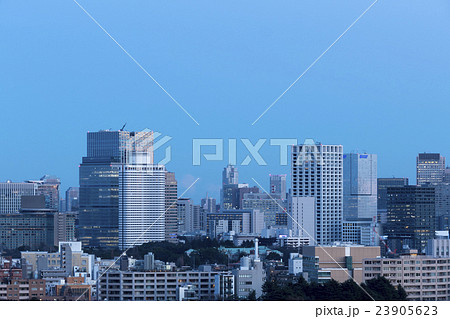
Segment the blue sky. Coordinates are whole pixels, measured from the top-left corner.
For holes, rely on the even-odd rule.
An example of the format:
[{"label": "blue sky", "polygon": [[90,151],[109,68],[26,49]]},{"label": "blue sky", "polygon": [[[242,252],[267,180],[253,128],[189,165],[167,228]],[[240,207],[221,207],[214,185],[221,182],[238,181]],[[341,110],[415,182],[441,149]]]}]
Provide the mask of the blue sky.
[{"label": "blue sky", "polygon": [[[406,176],[415,182],[415,155],[421,151],[448,153],[450,82],[450,3],[445,0],[426,1],[410,0],[389,1],[381,0],[255,125],[250,125],[373,1],[358,0],[258,1],[218,1],[78,0],[90,14],[185,107],[200,124],[196,125],[88,17],[72,0],[22,0],[10,1],[0,0],[0,85],[1,127],[0,180],[10,179],[17,181],[39,177],[47,173],[60,175],[64,189],[78,184],[78,165],[85,154],[86,132],[102,129],[119,129],[126,121],[128,130],[151,129],[172,137],[172,161],[167,168],[175,172],[180,184],[180,194],[196,177],[201,179],[187,195],[199,200],[206,191],[217,197],[223,168],[227,161],[205,162],[199,167],[192,167],[192,138],[249,138],[255,143],[258,138],[312,138],[325,144],[342,144],[347,152],[356,150],[377,153],[379,176]],[[277,149],[266,144],[261,151],[269,165],[239,167],[241,181],[253,184],[252,176],[266,188],[269,173],[289,173],[289,167],[279,167]],[[247,154],[240,146],[237,156],[241,162]]]}]

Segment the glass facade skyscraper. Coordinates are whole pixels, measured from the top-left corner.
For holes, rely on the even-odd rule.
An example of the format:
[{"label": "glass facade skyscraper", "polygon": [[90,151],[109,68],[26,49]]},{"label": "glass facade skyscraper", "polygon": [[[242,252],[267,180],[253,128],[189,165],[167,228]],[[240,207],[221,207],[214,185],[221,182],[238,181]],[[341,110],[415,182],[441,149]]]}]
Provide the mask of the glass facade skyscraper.
[{"label": "glass facade skyscraper", "polygon": [[377,154],[365,154],[351,153],[349,154],[344,154],[343,159],[343,216],[344,220],[354,220],[363,218],[373,220],[377,215]]},{"label": "glass facade skyscraper", "polygon": [[384,234],[388,236],[388,244],[391,250],[396,250],[400,251],[404,248],[417,249],[421,252],[425,250],[428,240],[434,237],[436,228],[435,219],[435,191],[434,187],[424,187],[415,186],[390,187],[387,189],[388,197],[388,203],[387,208],[388,212],[387,221]]},{"label": "glass facade skyscraper", "polygon": [[118,247],[119,195],[119,165],[124,160],[123,155],[127,139],[131,133],[123,131],[99,131],[99,132],[87,132],[87,156],[82,158],[82,163],[79,168],[80,197],[79,202],[79,223],[77,229],[77,239],[83,242],[83,246],[94,247]]},{"label": "glass facade skyscraper", "polygon": [[153,165],[153,132],[147,129],[139,132],[117,131],[110,131],[88,132],[87,137],[87,155],[80,166],[80,189],[78,238],[85,246],[96,247],[115,247],[126,248],[153,240],[165,240],[165,167],[161,165]]}]

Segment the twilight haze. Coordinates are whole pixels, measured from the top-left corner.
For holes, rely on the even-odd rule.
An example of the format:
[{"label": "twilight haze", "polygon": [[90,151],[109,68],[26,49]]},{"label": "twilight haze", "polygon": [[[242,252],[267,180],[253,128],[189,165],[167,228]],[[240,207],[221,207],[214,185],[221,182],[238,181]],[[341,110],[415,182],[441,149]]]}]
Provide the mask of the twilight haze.
[{"label": "twilight haze", "polygon": [[[415,182],[415,159],[418,152],[439,152],[450,157],[445,148],[449,130],[450,44],[447,33],[450,28],[450,4],[448,0],[424,1],[411,0],[389,1],[380,0],[253,126],[255,120],[373,1],[270,1],[122,1],[114,0],[78,1],[201,125],[194,123],[73,1],[0,1],[0,103],[2,107],[0,180],[22,181],[48,174],[60,176],[64,189],[78,185],[78,166],[86,152],[86,132],[104,129],[119,130],[126,121],[128,130],[150,129],[171,137],[172,159],[166,168],[176,173],[180,194],[199,176],[199,181],[187,196],[199,199],[206,191],[218,199],[222,170],[227,164],[229,138],[249,138],[254,145],[259,138],[297,138],[301,143],[306,137],[329,144],[342,144],[345,151],[359,150],[378,154],[378,176],[383,177],[408,177]],[[268,173],[283,174],[289,173],[289,166],[279,167],[279,150],[267,142],[260,150],[268,166],[258,166],[254,160],[247,166],[238,165],[240,181],[253,185],[252,177],[267,189]],[[192,138],[224,138],[224,161],[202,161],[202,166],[192,166]],[[238,163],[249,154],[238,141]]]}]

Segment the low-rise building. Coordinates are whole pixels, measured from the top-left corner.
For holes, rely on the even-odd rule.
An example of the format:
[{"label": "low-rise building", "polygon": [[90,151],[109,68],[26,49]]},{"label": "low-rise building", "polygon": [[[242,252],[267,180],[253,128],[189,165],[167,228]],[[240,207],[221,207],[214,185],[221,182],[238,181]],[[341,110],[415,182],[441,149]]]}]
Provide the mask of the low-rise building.
[{"label": "low-rise building", "polygon": [[408,300],[421,301],[431,301],[450,300],[450,258],[442,258],[411,254],[394,258],[370,258],[364,260],[363,275],[364,281],[377,277],[384,276],[395,286],[400,285],[406,290]]},{"label": "low-rise building", "polygon": [[315,281],[321,283],[334,279],[339,282],[344,282],[347,280],[352,279],[359,283],[363,281],[362,269],[363,267],[363,260],[367,258],[373,258],[380,257],[380,247],[365,246],[357,245],[337,245],[333,246],[307,246],[303,247],[303,271],[307,273],[310,281]]},{"label": "low-rise building", "polygon": [[288,263],[289,274],[298,275],[299,275],[303,273],[303,256],[297,253],[291,253],[290,256]]},{"label": "low-rise building", "polygon": [[127,271],[118,271],[116,270],[107,272],[100,277],[98,283],[98,292],[99,300],[111,300],[115,301],[130,300],[138,300],[173,301],[177,300],[177,290],[181,287],[188,285],[192,285],[196,287],[198,300],[214,300],[215,286],[215,276],[223,272],[212,271],[208,272],[196,271],[137,272]]},{"label": "low-rise building", "polygon": [[215,299],[218,300],[226,300],[233,297],[234,296],[236,292],[235,287],[235,279],[234,275],[227,273],[223,273],[215,276]]},{"label": "low-rise building", "polygon": [[12,301],[40,300],[45,297],[45,281],[36,279],[22,279],[20,280],[10,280],[0,283],[0,300],[7,301],[5,300]]}]

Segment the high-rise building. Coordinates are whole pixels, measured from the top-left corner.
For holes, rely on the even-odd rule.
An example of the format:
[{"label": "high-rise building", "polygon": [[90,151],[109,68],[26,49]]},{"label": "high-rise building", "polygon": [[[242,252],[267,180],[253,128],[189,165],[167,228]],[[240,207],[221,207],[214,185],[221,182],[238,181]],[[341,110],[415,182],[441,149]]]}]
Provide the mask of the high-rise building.
[{"label": "high-rise building", "polygon": [[190,233],[198,231],[201,229],[203,216],[202,215],[203,211],[200,205],[194,205],[192,200],[188,198],[179,198],[178,201],[178,209],[179,229],[179,233]]},{"label": "high-rise building", "polygon": [[243,201],[246,194],[257,194],[261,192],[257,186],[249,187],[249,185],[247,184],[238,184],[237,195],[238,201],[238,205],[236,209],[242,209],[243,207]]},{"label": "high-rise building", "polygon": [[82,242],[84,247],[118,247],[119,197],[119,167],[124,158],[123,154],[130,132],[122,131],[99,131],[99,132],[87,132],[87,156],[83,158],[79,169],[80,197],[79,221],[77,238]]},{"label": "high-rise building", "polygon": [[236,167],[232,165],[228,165],[228,166],[224,168],[222,175],[221,203],[221,209],[238,209],[239,205],[238,182],[238,171]]},{"label": "high-rise building", "polygon": [[204,197],[201,201],[201,205],[205,212],[209,213],[214,212],[216,212],[216,199],[208,197],[208,193],[205,199]]},{"label": "high-rise building", "polygon": [[26,182],[30,183],[37,184],[36,195],[43,195],[45,198],[45,202],[46,208],[50,209],[59,210],[59,198],[60,198],[59,194],[60,180],[58,177],[51,175],[45,175],[39,180],[30,180]]},{"label": "high-rise building", "polygon": [[273,226],[277,226],[277,214],[284,212],[284,204],[281,199],[279,194],[275,194],[271,195],[262,193],[245,193],[242,202],[242,209],[254,209],[258,210],[264,214],[264,219],[265,227]]},{"label": "high-rise building", "polygon": [[437,184],[443,182],[445,173],[445,158],[438,153],[419,153],[416,159],[416,169],[417,185],[433,184]]},{"label": "high-rise building", "polygon": [[[159,239],[164,230],[164,217],[157,220],[153,216],[163,214],[165,203],[164,199],[165,171],[164,167],[153,165],[153,133],[147,129],[140,132],[116,131],[87,132],[87,155],[80,166],[80,186],[78,238],[86,247],[119,247],[119,197],[121,197],[121,219],[123,244],[128,245],[131,239],[124,238],[134,238],[152,220],[156,224],[152,226],[153,234]],[[135,222],[139,215],[143,219],[134,227]],[[133,235],[128,236],[126,231],[132,231]],[[136,209],[135,214],[131,212]]]},{"label": "high-rise building", "polygon": [[387,189],[388,195],[387,222],[384,228],[384,234],[388,236],[388,244],[391,250],[401,250],[406,248],[419,250],[421,252],[425,250],[428,239],[433,238],[436,230],[435,219],[435,191],[434,187],[417,186],[405,186],[401,187],[390,187]]},{"label": "high-rise building", "polygon": [[171,242],[177,242],[178,224],[178,214],[177,201],[178,197],[177,186],[177,181],[175,178],[175,173],[171,172],[166,172],[165,185],[165,240]]},{"label": "high-rise building", "polygon": [[340,241],[342,237],[342,214],[343,206],[342,202],[343,192],[343,149],[342,145],[323,145],[307,139],[303,145],[297,145],[292,147],[291,161],[292,197],[315,197],[315,239],[318,245],[330,244],[335,241]]},{"label": "high-rise building", "polygon": [[387,189],[387,188],[392,187],[401,187],[409,185],[408,178],[398,178],[392,177],[394,178],[378,178],[377,181],[377,208],[380,209],[387,209],[388,198]]},{"label": "high-rise building", "polygon": [[59,242],[76,241],[76,235],[75,231],[77,216],[77,212],[57,212],[55,215],[55,234],[54,238],[55,242],[55,246],[58,246]]},{"label": "high-rise building", "polygon": [[388,200],[387,189],[389,187],[400,187],[408,185],[408,178],[396,178],[378,178],[377,181],[377,222],[383,225],[387,222],[387,204]]},{"label": "high-rise building", "polygon": [[350,153],[343,155],[343,216],[344,220],[354,220],[364,218],[374,219],[377,215],[377,154],[368,154]]},{"label": "high-rise building", "polygon": [[164,165],[153,165],[153,132],[147,130],[139,132],[130,133],[130,137],[127,142],[124,154],[126,158],[119,167],[119,249],[125,249],[146,243],[150,241],[165,241],[165,208],[166,204],[165,199],[165,181],[166,171]]},{"label": "high-rise building", "polygon": [[66,195],[66,210],[67,212],[71,212],[78,211],[79,209],[79,187],[69,187],[66,192],[65,197]]},{"label": "high-rise building", "polygon": [[446,183],[450,183],[450,167],[446,167],[444,173],[444,177],[443,182]]},{"label": "high-rise building", "polygon": [[224,168],[222,175],[222,185],[237,184],[238,184],[238,171],[236,167],[232,165],[228,165],[228,166]]},{"label": "high-rise building", "polygon": [[189,198],[179,198],[177,202],[178,226],[178,233],[181,234],[185,233],[190,231],[192,214],[192,209],[193,203],[191,199]]},{"label": "high-rise building", "polygon": [[442,222],[449,219],[447,218],[450,217],[450,183],[443,182],[443,183],[432,185],[435,189],[435,203],[436,215],[437,225],[436,223],[437,230],[448,230],[447,223]]},{"label": "high-rise building", "polygon": [[270,193],[273,194],[278,194],[282,200],[286,200],[287,191],[286,190],[286,175],[274,175],[270,174]]},{"label": "high-rise building", "polygon": [[238,184],[227,184],[222,186],[221,193],[221,209],[227,209],[225,210],[234,209],[238,209],[239,207],[239,188]]},{"label": "high-rise building", "polygon": [[21,182],[23,183],[16,183],[9,180],[0,184],[0,214],[4,214],[15,213],[19,212],[21,205],[21,200],[22,196],[32,196],[36,195],[37,188],[37,184],[29,183]]}]

